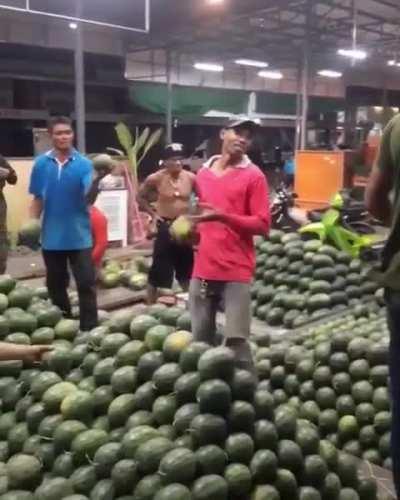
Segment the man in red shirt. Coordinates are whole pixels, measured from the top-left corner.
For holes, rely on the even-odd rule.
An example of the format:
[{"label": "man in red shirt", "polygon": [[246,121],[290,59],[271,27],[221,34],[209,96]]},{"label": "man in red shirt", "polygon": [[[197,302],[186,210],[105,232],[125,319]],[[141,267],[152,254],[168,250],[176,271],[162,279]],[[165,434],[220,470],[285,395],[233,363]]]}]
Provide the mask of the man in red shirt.
[{"label": "man in red shirt", "polygon": [[108,245],[108,224],[107,219],[103,212],[93,205],[92,205],[90,209],[90,217],[92,233],[93,242],[92,257],[96,269],[100,269],[104,255]]},{"label": "man in red shirt", "polygon": [[190,303],[193,333],[197,340],[215,344],[216,314],[219,303],[224,301],[226,318],[225,335],[225,344],[235,351],[238,365],[244,368],[252,369],[253,365],[250,347],[247,341],[250,332],[251,312],[250,284],[253,278],[255,266],[254,235],[267,235],[270,224],[270,218],[267,181],[260,169],[251,162],[247,155],[257,124],[249,119],[230,123],[221,133],[222,145],[222,154],[211,158],[198,173],[196,180],[196,189],[199,200],[200,214],[191,218],[198,226],[200,240],[195,259],[193,274],[190,289]]}]

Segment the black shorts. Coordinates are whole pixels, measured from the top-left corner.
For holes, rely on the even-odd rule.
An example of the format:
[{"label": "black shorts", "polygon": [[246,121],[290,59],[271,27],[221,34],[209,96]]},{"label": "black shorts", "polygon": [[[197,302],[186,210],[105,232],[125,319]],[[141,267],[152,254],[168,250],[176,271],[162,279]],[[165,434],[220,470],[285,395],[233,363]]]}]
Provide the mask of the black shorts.
[{"label": "black shorts", "polygon": [[153,260],[149,275],[149,284],[158,288],[171,288],[173,283],[174,275],[179,283],[183,284],[189,282],[192,273],[193,265],[193,250],[191,246],[183,244],[179,244],[172,239],[169,230],[172,221],[163,221],[158,221],[157,228],[158,230],[154,245]]}]

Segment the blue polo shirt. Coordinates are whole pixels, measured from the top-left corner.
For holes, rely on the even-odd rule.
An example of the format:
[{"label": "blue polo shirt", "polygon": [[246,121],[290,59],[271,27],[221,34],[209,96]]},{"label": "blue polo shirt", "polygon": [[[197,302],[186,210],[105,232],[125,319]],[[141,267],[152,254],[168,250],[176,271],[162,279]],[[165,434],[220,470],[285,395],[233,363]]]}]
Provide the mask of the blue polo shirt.
[{"label": "blue polo shirt", "polygon": [[64,164],[60,163],[52,151],[38,157],[35,162],[31,175],[29,191],[35,197],[41,199],[43,203],[42,246],[43,250],[80,250],[92,247],[92,240],[89,210],[85,197],[91,187],[93,176],[93,170],[92,163],[77,151],[72,149],[70,156]]}]

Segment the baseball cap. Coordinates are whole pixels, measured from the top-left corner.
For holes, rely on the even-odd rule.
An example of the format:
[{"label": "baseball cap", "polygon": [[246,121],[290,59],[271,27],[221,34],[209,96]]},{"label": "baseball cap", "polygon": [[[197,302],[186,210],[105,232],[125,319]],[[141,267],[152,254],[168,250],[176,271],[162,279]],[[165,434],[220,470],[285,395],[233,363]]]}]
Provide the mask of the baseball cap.
[{"label": "baseball cap", "polygon": [[183,157],[185,156],[183,144],[177,143],[173,143],[166,145],[163,152],[163,159],[166,160],[176,157]]},{"label": "baseball cap", "polygon": [[242,117],[244,118],[230,118],[225,127],[227,129],[234,129],[243,128],[248,129],[253,131],[261,126],[261,121],[258,119],[253,119],[246,117]]}]

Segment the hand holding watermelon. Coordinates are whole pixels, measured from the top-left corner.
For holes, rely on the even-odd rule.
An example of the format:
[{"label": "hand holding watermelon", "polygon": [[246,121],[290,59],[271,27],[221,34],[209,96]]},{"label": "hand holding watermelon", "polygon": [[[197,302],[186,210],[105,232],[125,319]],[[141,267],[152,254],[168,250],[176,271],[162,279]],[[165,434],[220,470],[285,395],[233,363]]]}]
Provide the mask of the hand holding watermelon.
[{"label": "hand holding watermelon", "polygon": [[18,246],[26,246],[33,250],[37,250],[40,246],[41,224],[40,219],[31,219],[22,225],[22,226],[18,234]]}]

